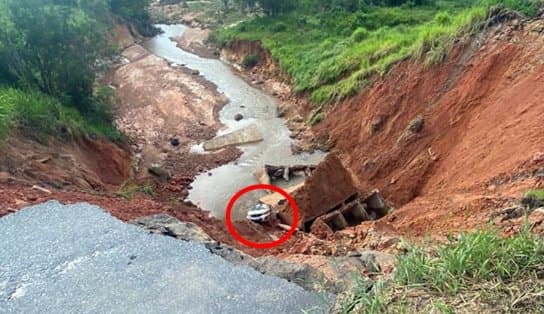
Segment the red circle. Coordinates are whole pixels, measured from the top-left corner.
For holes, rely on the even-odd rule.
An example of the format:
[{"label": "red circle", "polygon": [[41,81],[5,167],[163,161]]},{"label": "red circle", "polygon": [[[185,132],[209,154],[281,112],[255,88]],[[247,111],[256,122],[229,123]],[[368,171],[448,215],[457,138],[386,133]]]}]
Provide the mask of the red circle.
[{"label": "red circle", "polygon": [[[226,224],[229,231],[234,238],[246,246],[259,249],[269,249],[280,245],[287,241],[291,237],[293,236],[297,228],[297,224],[299,216],[299,210],[294,200],[287,192],[280,188],[272,185],[260,184],[249,186],[241,190],[234,195],[229,202],[226,211]],[[241,236],[235,229],[231,220],[231,213],[235,202],[243,195],[254,190],[271,190],[284,196],[291,206],[293,210],[293,223],[288,231],[279,239],[273,242],[261,243],[250,241]]]}]

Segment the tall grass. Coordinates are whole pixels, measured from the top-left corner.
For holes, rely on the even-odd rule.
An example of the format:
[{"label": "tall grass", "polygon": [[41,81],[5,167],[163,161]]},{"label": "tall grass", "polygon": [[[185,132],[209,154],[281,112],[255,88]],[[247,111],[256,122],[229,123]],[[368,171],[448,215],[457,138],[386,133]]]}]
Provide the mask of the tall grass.
[{"label": "tall grass", "polygon": [[295,90],[299,92],[309,92],[313,103],[322,104],[348,97],[356,93],[369,82],[373,76],[386,74],[397,62],[411,57],[422,60],[427,64],[443,61],[457,38],[469,35],[478,30],[490,7],[494,5],[500,5],[518,10],[525,14],[533,14],[540,0],[482,0],[480,1],[441,1],[432,6],[370,7],[365,11],[351,13],[343,12],[295,12],[277,17],[260,17],[235,26],[218,30],[212,34],[212,40],[221,45],[233,40],[260,40],[278,61],[282,67],[293,79]]},{"label": "tall grass", "polygon": [[393,276],[374,283],[364,280],[358,280],[351,296],[343,302],[343,313],[454,313],[458,310],[463,313],[500,312],[541,313],[544,303],[544,244],[538,236],[530,232],[529,226],[525,226],[521,233],[510,238],[504,238],[496,230],[483,230],[461,235],[458,240],[436,247],[413,246],[405,256],[400,256]]},{"label": "tall grass", "polygon": [[47,136],[66,136],[82,134],[87,134],[106,137],[115,140],[121,140],[121,135],[110,121],[99,116],[96,116],[91,113],[85,116],[74,108],[63,105],[56,99],[39,92],[29,92],[11,88],[0,88],[0,142],[6,139],[12,130],[16,129],[24,134],[40,140]]},{"label": "tall grass", "polygon": [[487,230],[461,235],[456,243],[440,247],[434,252],[428,252],[421,248],[413,248],[409,254],[400,258],[394,278],[399,282],[406,285],[421,285],[442,292],[456,293],[461,289],[468,287],[471,283],[493,280],[507,281],[522,277],[528,273],[537,271],[543,274],[544,270],[544,247],[542,241],[535,235],[530,232],[530,228],[526,226],[520,234],[511,238],[504,238],[496,232]]}]

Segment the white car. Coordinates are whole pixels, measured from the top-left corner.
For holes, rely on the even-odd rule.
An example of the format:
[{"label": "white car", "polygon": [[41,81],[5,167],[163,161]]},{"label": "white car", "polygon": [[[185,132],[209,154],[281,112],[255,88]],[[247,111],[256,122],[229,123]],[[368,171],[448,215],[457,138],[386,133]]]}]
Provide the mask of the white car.
[{"label": "white car", "polygon": [[270,220],[271,213],[271,209],[268,205],[261,203],[259,203],[249,210],[247,215],[247,219],[254,222],[261,223],[266,222]]}]

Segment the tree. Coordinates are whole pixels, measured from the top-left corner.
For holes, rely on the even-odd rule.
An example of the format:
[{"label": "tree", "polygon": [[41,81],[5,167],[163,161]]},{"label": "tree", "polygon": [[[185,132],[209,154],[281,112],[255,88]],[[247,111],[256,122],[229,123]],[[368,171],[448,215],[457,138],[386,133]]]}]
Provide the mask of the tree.
[{"label": "tree", "polygon": [[92,97],[96,70],[96,61],[106,53],[106,44],[102,25],[80,8],[75,1],[47,0],[4,0],[1,13],[0,20],[5,27],[0,29],[0,76],[15,86],[31,89],[37,89],[54,96],[83,110],[89,104]]}]

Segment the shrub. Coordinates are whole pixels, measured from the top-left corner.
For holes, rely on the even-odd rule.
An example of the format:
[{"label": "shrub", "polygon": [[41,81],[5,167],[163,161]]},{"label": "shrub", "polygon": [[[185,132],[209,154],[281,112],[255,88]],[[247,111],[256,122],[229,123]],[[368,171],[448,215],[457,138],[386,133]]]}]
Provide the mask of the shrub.
[{"label": "shrub", "polygon": [[369,36],[369,32],[366,28],[362,27],[359,27],[352,33],[351,37],[354,42],[360,42],[364,40]]},{"label": "shrub", "polygon": [[531,209],[533,209],[544,206],[544,190],[531,190],[526,193],[522,199],[522,204],[523,204]]},{"label": "shrub", "polygon": [[272,32],[282,32],[288,29],[286,24],[282,22],[277,22],[279,23],[274,24],[271,29]]},{"label": "shrub", "polygon": [[251,68],[255,66],[259,63],[260,59],[259,55],[257,54],[249,54],[245,56],[242,61],[242,65],[246,68]]}]

